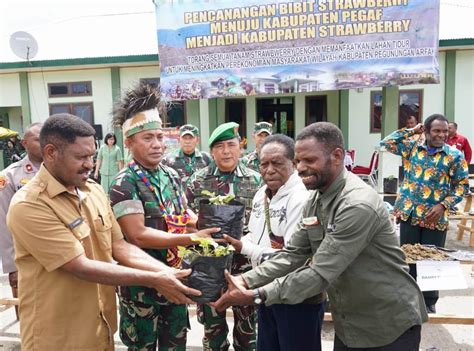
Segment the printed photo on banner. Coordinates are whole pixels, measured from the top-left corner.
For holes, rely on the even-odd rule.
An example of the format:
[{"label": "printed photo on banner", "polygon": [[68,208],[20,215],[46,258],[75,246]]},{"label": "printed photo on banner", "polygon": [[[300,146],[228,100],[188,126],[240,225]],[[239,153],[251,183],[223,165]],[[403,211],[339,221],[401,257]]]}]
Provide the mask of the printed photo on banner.
[{"label": "printed photo on banner", "polygon": [[321,91],[399,85],[439,83],[438,42],[439,0],[396,0],[392,1],[358,0],[337,1],[331,0],[296,1],[242,0],[238,2],[227,0],[155,0],[158,45],[160,58],[162,95],[171,100],[183,100],[220,97]]}]

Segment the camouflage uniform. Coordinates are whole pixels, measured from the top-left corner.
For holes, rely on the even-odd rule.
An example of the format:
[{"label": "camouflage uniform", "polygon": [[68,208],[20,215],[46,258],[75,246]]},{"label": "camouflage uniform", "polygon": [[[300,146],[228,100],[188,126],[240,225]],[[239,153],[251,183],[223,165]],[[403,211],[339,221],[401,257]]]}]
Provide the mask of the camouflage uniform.
[{"label": "camouflage uniform", "polygon": [[255,150],[245,156],[241,159],[244,165],[249,168],[259,173],[260,173],[260,161],[258,155],[257,150]]},{"label": "camouflage uniform", "polygon": [[[199,204],[199,200],[203,198],[202,191],[207,190],[220,195],[235,194],[236,200],[246,204],[246,224],[252,207],[252,200],[261,184],[261,175],[246,167],[240,162],[235,170],[231,173],[221,173],[213,161],[209,166],[194,173],[187,182],[187,195],[190,206],[197,211]],[[198,305],[198,321],[204,325],[205,333],[203,344],[205,350],[227,350],[229,346],[227,335],[229,330],[226,322],[225,311],[220,313],[208,305]],[[233,306],[234,319],[233,344],[235,351],[255,350],[256,334],[255,330],[256,316],[255,306]],[[245,272],[251,269],[250,261],[242,255],[235,254],[232,269],[233,274]]]},{"label": "camouflage uniform", "polygon": [[[130,350],[156,350],[158,340],[159,350],[185,350],[187,329],[189,326],[187,309],[186,305],[175,305],[170,303],[154,289],[141,286],[122,286],[118,288],[120,320],[120,338]],[[137,174],[129,167],[125,167],[116,177],[112,183],[110,194],[110,198],[113,210],[117,219],[127,214],[145,214],[145,226],[167,232],[167,225],[160,210],[158,201],[154,193],[145,185]],[[179,177],[173,169],[160,165],[157,170],[150,170],[142,169],[151,183],[158,191],[166,208],[175,208],[175,212],[179,206],[176,198],[181,197],[181,203],[185,205],[186,201]],[[169,249],[150,249],[144,248],[143,250],[155,258],[165,263]]]},{"label": "camouflage uniform", "polygon": [[212,160],[211,156],[206,152],[195,149],[194,153],[192,155],[188,155],[183,152],[182,149],[179,149],[168,155],[163,159],[162,164],[166,165],[172,168],[177,171],[183,183],[196,171],[205,167],[209,165]]}]

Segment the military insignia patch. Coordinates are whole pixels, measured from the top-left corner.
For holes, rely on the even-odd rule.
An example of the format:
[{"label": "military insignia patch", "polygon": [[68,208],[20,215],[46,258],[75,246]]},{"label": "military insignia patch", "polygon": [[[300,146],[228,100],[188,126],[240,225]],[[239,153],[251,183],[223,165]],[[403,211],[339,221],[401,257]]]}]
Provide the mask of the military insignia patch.
[{"label": "military insignia patch", "polygon": [[2,175],[1,177],[0,175],[0,191],[4,189],[8,183],[8,181],[6,177]]},{"label": "military insignia patch", "polygon": [[32,165],[30,164],[26,164],[24,167],[26,173],[32,173],[34,170]]},{"label": "military insignia patch", "polygon": [[23,186],[26,185],[29,181],[29,179],[27,178],[22,178],[19,183],[19,184]]}]

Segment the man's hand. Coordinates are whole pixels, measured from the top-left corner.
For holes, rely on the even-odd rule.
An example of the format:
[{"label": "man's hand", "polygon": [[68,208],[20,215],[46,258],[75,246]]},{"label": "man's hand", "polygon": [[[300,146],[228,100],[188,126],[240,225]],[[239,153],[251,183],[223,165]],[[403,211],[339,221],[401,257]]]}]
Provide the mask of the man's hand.
[{"label": "man's hand", "polygon": [[417,134],[422,134],[425,130],[424,125],[421,123],[417,124],[413,129],[414,133]]},{"label": "man's hand", "polygon": [[196,296],[200,296],[202,292],[188,287],[183,284],[180,280],[191,274],[192,270],[190,269],[182,270],[170,269],[163,271],[159,272],[156,280],[154,283],[154,288],[159,292],[169,301],[176,304],[193,304],[194,302],[188,297],[189,295]]},{"label": "man's hand", "polygon": [[217,228],[213,227],[215,228],[211,228],[200,230],[193,234],[201,238],[212,238],[212,234],[215,233],[219,232],[221,229],[222,228]]},{"label": "man's hand", "polygon": [[93,176],[95,180],[96,179],[97,180],[98,179],[98,175],[99,175],[98,171],[96,171]]},{"label": "man's hand", "polygon": [[444,213],[445,211],[445,207],[441,204],[437,204],[428,210],[428,211],[425,218],[426,222],[430,222],[435,223],[439,220]]},{"label": "man's hand", "polygon": [[228,271],[225,271],[225,276],[228,283],[228,290],[215,302],[209,304],[214,308],[219,311],[224,311],[230,306],[234,306],[238,305],[242,306],[249,305],[253,305],[253,292],[247,289],[244,281],[241,276],[234,276],[230,275]]},{"label": "man's hand", "polygon": [[241,240],[236,239],[228,235],[224,234],[223,237],[228,243],[232,245],[237,253],[240,253],[242,249],[243,244],[242,244]]}]

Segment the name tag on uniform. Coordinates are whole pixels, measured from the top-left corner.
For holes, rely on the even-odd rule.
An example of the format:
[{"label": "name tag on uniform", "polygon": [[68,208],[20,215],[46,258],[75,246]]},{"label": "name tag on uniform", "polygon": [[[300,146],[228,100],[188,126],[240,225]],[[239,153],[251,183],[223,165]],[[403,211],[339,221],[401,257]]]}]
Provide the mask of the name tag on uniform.
[{"label": "name tag on uniform", "polygon": [[315,226],[321,224],[316,216],[314,217],[307,217],[302,219],[303,224],[307,227],[311,226]]},{"label": "name tag on uniform", "polygon": [[82,217],[79,217],[69,224],[66,226],[70,229],[72,229],[78,226],[85,221],[84,220]]}]

